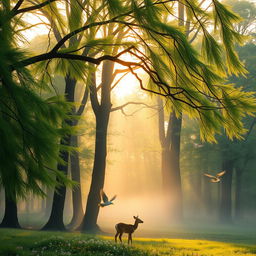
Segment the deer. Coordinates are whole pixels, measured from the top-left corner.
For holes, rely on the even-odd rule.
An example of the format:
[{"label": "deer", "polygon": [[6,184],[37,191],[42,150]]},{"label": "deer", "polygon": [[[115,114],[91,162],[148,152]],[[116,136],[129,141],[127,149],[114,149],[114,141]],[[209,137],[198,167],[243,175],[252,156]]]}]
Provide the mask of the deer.
[{"label": "deer", "polygon": [[115,236],[115,242],[117,242],[117,238],[119,234],[119,239],[122,244],[122,237],[123,233],[128,233],[128,246],[130,241],[131,245],[132,243],[132,233],[138,228],[138,224],[144,222],[137,216],[138,217],[133,216],[133,217],[135,220],[135,221],[134,225],[131,224],[119,223],[115,225],[115,228],[117,232]]}]

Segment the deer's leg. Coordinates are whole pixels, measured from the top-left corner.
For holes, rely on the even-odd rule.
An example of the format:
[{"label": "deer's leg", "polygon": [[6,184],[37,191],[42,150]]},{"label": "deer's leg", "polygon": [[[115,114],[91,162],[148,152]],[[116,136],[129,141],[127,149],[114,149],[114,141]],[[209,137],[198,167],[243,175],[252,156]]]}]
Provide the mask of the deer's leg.
[{"label": "deer's leg", "polygon": [[115,242],[117,242],[117,238],[119,233],[118,231],[115,236]]},{"label": "deer's leg", "polygon": [[131,245],[132,243],[132,235],[130,234],[128,234],[128,246],[130,241]]},{"label": "deer's leg", "polygon": [[120,233],[119,235],[119,239],[122,244],[122,234],[124,233]]}]

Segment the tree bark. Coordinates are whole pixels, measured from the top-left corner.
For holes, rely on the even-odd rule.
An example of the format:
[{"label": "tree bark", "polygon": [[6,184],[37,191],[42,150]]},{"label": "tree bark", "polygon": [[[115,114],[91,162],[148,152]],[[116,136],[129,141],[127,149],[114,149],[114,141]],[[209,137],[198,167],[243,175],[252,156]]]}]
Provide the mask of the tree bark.
[{"label": "tree bark", "polygon": [[0,225],[1,228],[21,228],[21,227],[18,220],[17,205],[16,200],[9,198],[5,195],[5,212],[4,217],[1,224]]},{"label": "tree bark", "polygon": [[[53,199],[52,208],[49,220],[46,224],[42,229],[43,230],[64,230],[66,229],[63,221],[64,207],[66,194],[66,187],[64,184],[60,184],[60,185],[55,187],[55,189]],[[74,96],[75,90],[76,80],[72,79],[67,75],[65,78],[66,85],[65,90],[65,96],[68,102],[74,102]],[[67,175],[68,171],[69,152],[65,150],[60,150],[60,156],[62,160],[63,160],[65,164],[58,163],[57,168],[57,169],[65,175]],[[71,135],[69,134],[67,135],[61,139],[61,145],[66,146],[70,146],[71,140]],[[72,122],[70,119],[66,119],[64,123],[69,126],[72,126]],[[59,182],[58,178],[56,182]]]},{"label": "tree bark", "polygon": [[180,172],[180,141],[181,131],[182,121],[182,117],[177,118],[173,112],[172,111],[170,120],[171,130],[171,134],[170,139],[171,137],[170,159],[170,197],[173,197],[173,211],[171,215],[177,220],[181,220],[183,218],[182,201],[181,177]]},{"label": "tree bark", "polygon": [[[168,193],[168,202],[170,209],[170,215],[171,221],[179,221],[183,219],[182,194],[181,184],[180,165],[180,141],[182,122],[182,115],[178,119],[173,110],[170,114],[167,132],[165,139],[166,140],[165,145],[168,146],[169,152],[167,157],[169,162],[162,165],[166,166],[166,170],[163,169],[163,172],[167,172],[169,173],[162,176],[167,178],[166,185],[166,193]],[[182,3],[178,3],[179,26],[184,26],[184,6]],[[164,158],[163,161],[167,161]]]},{"label": "tree bark", "polygon": [[167,132],[165,127],[164,108],[162,100],[158,97],[158,103],[159,111],[158,109],[159,132],[159,136],[160,142],[162,149],[162,173],[163,187],[164,197],[166,201],[167,210],[170,212],[170,219],[173,221],[178,221],[183,218],[182,207],[182,191],[181,187],[180,164],[180,137],[182,121],[182,117],[177,118],[173,112],[169,115],[169,121],[167,125]]},{"label": "tree bark", "polygon": [[233,166],[233,162],[230,160],[223,159],[222,168],[227,171],[226,172],[222,179],[221,188],[221,193],[220,212],[220,221],[224,223],[228,223],[232,222],[232,186]]},{"label": "tree bark", "polygon": [[[42,229],[43,230],[62,230],[60,231],[66,230],[63,220],[64,207],[66,194],[66,186],[62,184],[60,186],[56,187],[54,192],[52,206],[50,217],[48,221]],[[63,172],[63,174],[67,175],[67,170],[68,166],[66,165],[58,164],[58,167],[57,167],[59,171]],[[68,152],[64,151],[61,151],[60,153],[63,161],[68,162]],[[58,178],[57,177],[57,182],[59,182]]]},{"label": "tree bark", "polygon": [[100,194],[100,190],[104,187],[105,175],[106,162],[107,150],[107,132],[111,107],[112,107],[110,93],[111,95],[111,84],[114,65],[112,62],[106,61],[103,65],[102,75],[101,98],[101,103],[99,104],[97,96],[96,85],[95,72],[93,75],[92,81],[91,92],[90,96],[93,109],[96,119],[96,130],[95,149],[94,162],[92,174],[92,179],[88,196],[85,214],[81,225],[80,229],[87,232],[95,232],[99,231],[99,226],[98,228],[97,221],[99,212]]},{"label": "tree bark", "polygon": [[90,189],[88,196],[85,215],[82,224],[82,231],[98,231],[97,220],[99,212],[99,208],[98,204],[100,203],[100,190],[104,187],[105,175],[106,160],[107,150],[107,129],[108,123],[109,113],[103,113],[96,115],[96,139],[95,150],[94,163],[92,175],[92,179]]},{"label": "tree bark", "polygon": [[[73,229],[79,226],[80,225],[84,214],[82,206],[82,193],[81,188],[80,171],[80,167],[79,152],[75,151],[70,155],[71,169],[71,177],[73,181],[77,182],[77,184],[73,189],[72,191],[73,213],[72,219],[68,227]],[[71,138],[71,145],[74,147],[78,147],[78,136],[74,134]]]}]

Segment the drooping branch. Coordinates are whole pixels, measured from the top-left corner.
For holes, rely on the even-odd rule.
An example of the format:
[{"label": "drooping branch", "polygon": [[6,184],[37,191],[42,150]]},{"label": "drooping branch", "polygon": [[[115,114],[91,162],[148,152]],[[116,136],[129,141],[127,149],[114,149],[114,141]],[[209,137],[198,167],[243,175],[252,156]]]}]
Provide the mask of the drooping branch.
[{"label": "drooping branch", "polygon": [[[111,109],[111,113],[112,112],[120,110],[121,111],[123,115],[128,116],[132,116],[136,113],[145,108],[157,109],[157,106],[151,106],[145,103],[141,102],[128,102],[124,104],[117,107]],[[129,105],[142,105],[142,107],[134,111],[130,114],[128,114],[125,112],[125,108]]]},{"label": "drooping branch", "polygon": [[24,1],[25,0],[19,0],[16,4],[12,10],[12,12],[16,12],[22,4]]},{"label": "drooping branch", "polygon": [[142,105],[148,108],[157,109],[157,107],[155,106],[151,106],[145,103],[141,102],[136,102],[130,101],[132,102],[128,102],[124,104],[117,107],[112,108],[111,111],[112,112],[123,109],[124,108],[128,106],[129,105]]},{"label": "drooping branch", "polygon": [[[144,58],[133,52],[131,50],[136,48],[133,45],[114,56],[108,55],[104,55],[98,58],[94,58],[87,56],[57,52],[51,52],[32,57],[17,63],[12,67],[12,71],[22,66],[27,66],[31,64],[39,62],[56,58],[63,59],[77,60],[84,61],[97,65],[106,60],[118,63],[129,68],[131,73],[136,77],[140,84],[141,89],[156,94],[164,96],[169,96],[172,100],[176,100],[181,102],[189,106],[194,109],[211,110],[216,109],[220,109],[223,107],[213,106],[209,106],[199,105],[194,102],[186,95],[187,91],[182,88],[169,86],[166,82],[162,80],[158,73],[150,67],[151,64],[146,62]],[[162,91],[149,89],[144,86],[142,80],[138,75],[133,69],[135,67],[140,68],[148,74],[150,78]],[[129,53],[136,57],[141,62],[131,61],[126,61],[119,58],[125,53]],[[182,93],[185,97],[185,99],[176,96]],[[173,89],[175,91],[170,91]]]},{"label": "drooping branch", "polygon": [[[56,0],[48,0],[39,4],[27,7],[21,9],[17,9],[21,6],[17,6],[19,7],[15,9],[16,5],[13,9],[12,16],[10,17],[13,17],[19,14],[35,10],[37,10],[53,2],[58,1]],[[22,0],[21,2],[23,2]]]}]

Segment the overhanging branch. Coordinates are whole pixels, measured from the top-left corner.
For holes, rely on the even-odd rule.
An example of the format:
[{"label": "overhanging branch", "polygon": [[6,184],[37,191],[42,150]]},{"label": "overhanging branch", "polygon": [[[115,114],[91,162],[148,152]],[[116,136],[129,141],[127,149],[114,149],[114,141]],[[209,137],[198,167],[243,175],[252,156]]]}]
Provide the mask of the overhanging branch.
[{"label": "overhanging branch", "polygon": [[141,102],[136,102],[130,101],[132,102],[128,102],[124,104],[117,107],[111,109],[111,113],[112,112],[123,109],[124,108],[128,106],[129,105],[142,105],[148,108],[155,109],[157,109],[157,106],[151,106],[145,103]]},{"label": "overhanging branch", "polygon": [[[13,9],[12,13],[12,17],[13,17],[19,14],[35,10],[37,10],[53,2],[58,1],[56,0],[48,0],[40,4],[35,5],[20,9],[18,9],[21,6],[19,5],[17,9],[16,7],[16,5]],[[22,0],[21,2],[23,2]]]}]

